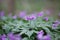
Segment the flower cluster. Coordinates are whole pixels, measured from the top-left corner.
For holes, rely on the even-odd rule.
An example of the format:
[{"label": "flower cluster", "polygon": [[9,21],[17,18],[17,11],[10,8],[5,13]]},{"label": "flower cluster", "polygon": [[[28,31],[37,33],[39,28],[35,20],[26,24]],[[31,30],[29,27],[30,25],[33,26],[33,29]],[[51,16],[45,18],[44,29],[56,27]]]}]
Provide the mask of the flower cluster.
[{"label": "flower cluster", "polygon": [[43,30],[42,30],[38,32],[37,37],[38,40],[51,40],[51,39],[50,35],[46,34],[48,35],[44,35],[44,34]]},{"label": "flower cluster", "polygon": [[60,23],[57,19],[56,21],[54,21],[52,25],[52,29],[56,29],[57,27]]},{"label": "flower cluster", "polygon": [[0,39],[3,40],[8,40],[6,39],[13,40],[21,40],[21,36],[18,34],[9,33],[6,35],[4,34],[0,36],[1,38]]},{"label": "flower cluster", "polygon": [[28,15],[30,16],[25,16],[24,19],[27,20],[32,20],[36,19],[36,16],[34,15]]}]

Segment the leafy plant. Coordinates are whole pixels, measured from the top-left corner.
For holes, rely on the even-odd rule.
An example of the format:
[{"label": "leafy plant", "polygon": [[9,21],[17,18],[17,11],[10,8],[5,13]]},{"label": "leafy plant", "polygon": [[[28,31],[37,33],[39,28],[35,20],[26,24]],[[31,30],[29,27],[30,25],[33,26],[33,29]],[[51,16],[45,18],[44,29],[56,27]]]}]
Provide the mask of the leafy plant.
[{"label": "leafy plant", "polygon": [[[56,24],[52,22],[56,21],[53,19],[55,18],[47,17],[48,18],[42,17],[37,17],[35,18],[37,19],[33,19],[36,17],[30,16],[32,17],[28,17],[28,20],[22,19],[23,18],[18,18],[14,19],[10,17],[2,17],[1,22],[0,20],[1,29],[0,30],[2,33],[0,33],[1,34],[5,34],[3,33],[7,34],[10,32],[17,33],[19,33],[21,35],[22,39],[23,40],[37,40],[37,33],[41,30],[45,31],[44,32],[44,35],[48,34],[51,35],[51,40],[59,40],[60,38],[60,23],[55,30],[54,28],[53,30],[53,28],[52,24]],[[29,19],[29,18],[30,18],[31,19]],[[4,32],[4,31],[5,31],[6,32]],[[2,32],[2,31],[3,31],[3,32]]]}]

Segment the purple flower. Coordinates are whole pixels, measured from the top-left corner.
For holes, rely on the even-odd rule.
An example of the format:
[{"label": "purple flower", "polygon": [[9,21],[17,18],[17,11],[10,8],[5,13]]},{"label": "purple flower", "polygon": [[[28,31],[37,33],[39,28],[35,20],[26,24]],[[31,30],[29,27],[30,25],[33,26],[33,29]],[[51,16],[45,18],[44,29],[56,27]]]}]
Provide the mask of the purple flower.
[{"label": "purple flower", "polygon": [[36,34],[42,34],[43,35],[44,34],[43,30],[40,31]]},{"label": "purple flower", "polygon": [[1,17],[5,16],[4,15],[4,11],[1,11],[0,14]]},{"label": "purple flower", "polygon": [[60,23],[57,19],[56,21],[54,21],[52,25],[52,29],[56,29]]},{"label": "purple flower", "polygon": [[52,29],[56,29],[58,25],[59,24],[52,24]]},{"label": "purple flower", "polygon": [[42,31],[44,30],[42,30],[38,32],[37,35],[38,40],[42,40],[44,32]]},{"label": "purple flower", "polygon": [[31,15],[29,16],[25,16],[24,19],[27,20],[32,20],[36,19],[36,16],[35,15]]},{"label": "purple flower", "polygon": [[37,35],[37,39],[40,40],[51,40],[51,39],[50,35],[44,35],[44,34],[43,30],[42,30],[38,32]]},{"label": "purple flower", "polygon": [[2,40],[6,40],[8,38],[10,40],[22,40],[20,35],[18,34],[8,33],[7,36],[4,34],[0,36],[0,39]]},{"label": "purple flower", "polygon": [[26,16],[26,12],[25,11],[21,11],[19,14],[19,17],[22,18],[25,16]]},{"label": "purple flower", "polygon": [[38,13],[37,16],[40,17],[44,16],[44,12],[42,11]]},{"label": "purple flower", "polygon": [[50,35],[45,35],[43,38],[43,40],[51,40],[51,39]]},{"label": "purple flower", "polygon": [[7,33],[8,37],[12,37],[13,35],[13,33],[8,33],[8,35]]},{"label": "purple flower", "polygon": [[6,35],[4,33],[1,37],[2,40],[6,40]]},{"label": "purple flower", "polygon": [[60,24],[60,21],[56,20],[56,22],[55,20],[53,24]]},{"label": "purple flower", "polygon": [[8,36],[9,40],[15,40],[13,33],[9,33]]},{"label": "purple flower", "polygon": [[44,20],[47,21],[49,20],[48,17],[44,17]]},{"label": "purple flower", "polygon": [[21,36],[18,34],[9,33],[8,36],[9,40],[21,40]]},{"label": "purple flower", "polygon": [[18,17],[15,15],[14,14],[13,19],[16,19]]}]

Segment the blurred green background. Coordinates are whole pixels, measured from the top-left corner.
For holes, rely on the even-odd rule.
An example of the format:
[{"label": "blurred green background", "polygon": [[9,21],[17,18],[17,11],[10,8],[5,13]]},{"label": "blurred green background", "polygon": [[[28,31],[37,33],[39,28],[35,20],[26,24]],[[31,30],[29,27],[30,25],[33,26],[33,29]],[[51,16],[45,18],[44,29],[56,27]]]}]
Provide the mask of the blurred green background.
[{"label": "blurred green background", "polygon": [[6,14],[10,13],[17,14],[21,11],[23,10],[28,12],[29,13],[42,11],[43,9],[43,11],[47,10],[51,10],[51,15],[57,16],[58,14],[59,12],[60,14],[59,10],[60,12],[60,0],[0,0],[0,10],[4,10],[6,13]]}]

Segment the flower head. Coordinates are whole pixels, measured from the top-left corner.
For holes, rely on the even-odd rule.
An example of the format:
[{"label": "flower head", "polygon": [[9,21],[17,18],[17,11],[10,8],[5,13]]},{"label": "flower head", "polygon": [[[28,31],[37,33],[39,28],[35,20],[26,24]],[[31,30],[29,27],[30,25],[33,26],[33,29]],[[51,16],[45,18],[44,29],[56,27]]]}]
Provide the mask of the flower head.
[{"label": "flower head", "polygon": [[43,35],[44,34],[43,30],[40,31],[36,34],[42,34]]},{"label": "flower head", "polygon": [[9,39],[12,40],[21,40],[21,36],[18,34],[9,33],[8,36]]},{"label": "flower head", "polygon": [[42,30],[38,32],[37,35],[38,40],[42,40],[44,32],[42,31],[44,30]]},{"label": "flower head", "polygon": [[1,37],[2,40],[6,40],[6,35],[4,33]]},{"label": "flower head", "polygon": [[0,36],[0,40],[5,40],[7,39],[12,40],[22,40],[20,35],[18,34],[8,33],[7,36],[4,34]]},{"label": "flower head", "polygon": [[43,40],[51,40],[51,39],[50,35],[45,35],[43,38]]},{"label": "flower head", "polygon": [[40,40],[51,40],[51,39],[50,35],[46,34],[48,35],[44,35],[44,34],[43,30],[42,30],[38,32],[37,35],[37,39]]},{"label": "flower head", "polygon": [[52,25],[52,29],[56,29],[60,23],[57,19],[56,21],[54,21]]},{"label": "flower head", "polygon": [[44,16],[44,12],[42,11],[38,13],[37,16],[40,17]]},{"label": "flower head", "polygon": [[15,40],[14,37],[13,33],[8,33],[8,38],[11,40]]},{"label": "flower head", "polygon": [[48,17],[44,17],[44,20],[47,21],[49,20]]},{"label": "flower head", "polygon": [[36,16],[35,15],[31,15],[29,16],[25,16],[25,20],[32,20],[36,19]]},{"label": "flower head", "polygon": [[1,11],[0,14],[1,17],[5,16],[4,15],[4,11]]},{"label": "flower head", "polygon": [[16,19],[18,17],[15,15],[14,14],[13,19]]},{"label": "flower head", "polygon": [[52,24],[52,29],[56,29],[58,25],[59,24]]},{"label": "flower head", "polygon": [[52,23],[54,24],[60,24],[60,21],[57,20]]},{"label": "flower head", "polygon": [[21,11],[19,14],[19,17],[22,18],[25,16],[26,16],[26,12],[25,11]]}]

